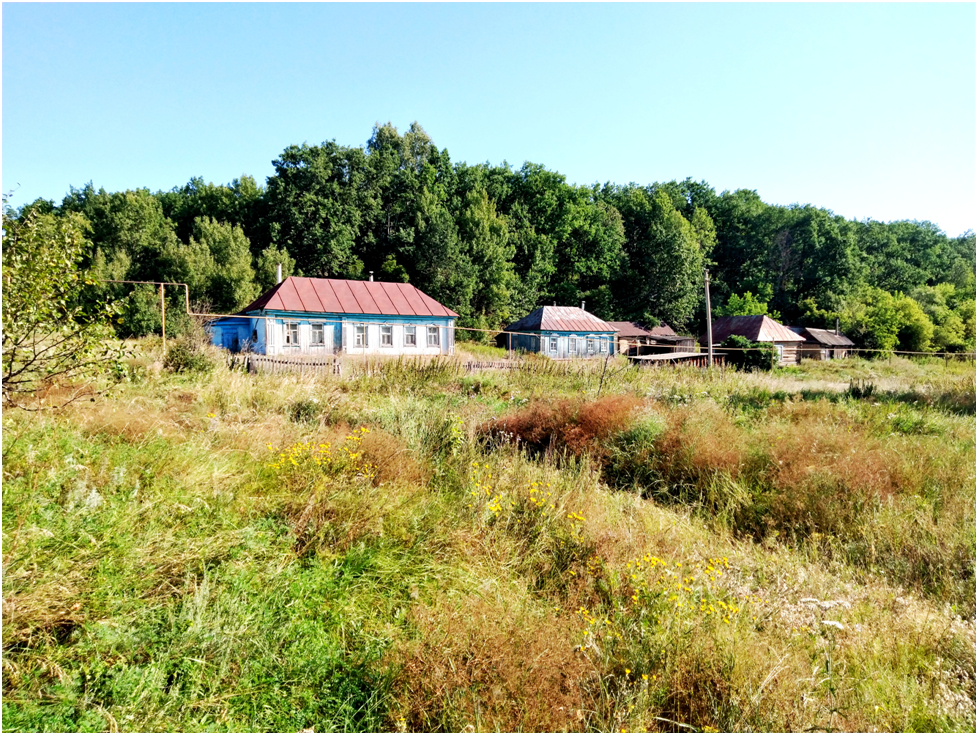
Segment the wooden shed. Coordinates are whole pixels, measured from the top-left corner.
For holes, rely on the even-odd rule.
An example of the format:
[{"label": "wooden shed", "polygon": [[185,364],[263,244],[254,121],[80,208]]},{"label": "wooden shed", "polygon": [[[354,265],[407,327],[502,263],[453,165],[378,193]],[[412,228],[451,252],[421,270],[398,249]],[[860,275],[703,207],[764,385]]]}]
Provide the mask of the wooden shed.
[{"label": "wooden shed", "polygon": [[689,336],[677,335],[672,328],[664,324],[650,328],[638,322],[628,322],[615,321],[607,323],[617,330],[617,352],[631,356],[677,352],[692,352],[695,348],[695,337]]},{"label": "wooden shed", "polygon": [[836,330],[835,331],[808,327],[787,327],[793,332],[803,337],[806,341],[800,345],[802,359],[826,360],[847,358],[851,355],[855,345],[850,339]]},{"label": "wooden shed", "polygon": [[[805,341],[803,337],[765,315],[754,315],[752,316],[733,316],[719,317],[713,321],[713,344],[715,348],[732,335],[744,337],[754,342],[773,344],[777,352],[778,364],[782,366],[799,364],[801,356],[800,345]],[[700,339],[700,345],[707,345],[707,337],[705,333]]]}]

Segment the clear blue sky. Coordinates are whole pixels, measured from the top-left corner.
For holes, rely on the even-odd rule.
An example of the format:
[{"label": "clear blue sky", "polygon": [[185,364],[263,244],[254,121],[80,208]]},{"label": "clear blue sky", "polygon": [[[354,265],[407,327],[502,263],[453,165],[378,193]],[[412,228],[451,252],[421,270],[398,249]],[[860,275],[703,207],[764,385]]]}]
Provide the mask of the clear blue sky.
[{"label": "clear blue sky", "polygon": [[2,4],[3,45],[3,191],[15,190],[13,205],[43,197],[60,201],[70,186],[169,189],[197,176],[220,184],[246,173],[263,183],[286,145],[335,139],[340,145],[363,146],[376,122],[392,121],[402,131],[416,119],[455,162],[540,163],[576,184],[705,180],[717,190],[753,188],[770,204],[811,203],[850,218],[931,220],[952,236],[975,227],[975,114],[976,12],[974,4],[235,4]]}]

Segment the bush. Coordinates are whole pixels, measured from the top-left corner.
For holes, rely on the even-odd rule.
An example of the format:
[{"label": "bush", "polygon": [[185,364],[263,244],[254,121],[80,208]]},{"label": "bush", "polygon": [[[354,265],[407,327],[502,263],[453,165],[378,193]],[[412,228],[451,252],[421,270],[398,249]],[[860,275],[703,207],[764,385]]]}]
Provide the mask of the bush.
[{"label": "bush", "polygon": [[641,405],[640,399],[626,395],[610,396],[587,402],[559,401],[546,403],[536,402],[496,422],[482,426],[481,434],[507,442],[520,443],[535,452],[542,452],[568,450],[576,457],[586,453],[600,454],[604,452],[603,441],[629,427],[634,421],[633,416],[635,409]]},{"label": "bush", "polygon": [[175,373],[194,373],[203,374],[211,372],[216,363],[203,347],[191,339],[185,337],[170,343],[163,364],[165,369]]},{"label": "bush", "polygon": [[735,350],[727,354],[727,363],[741,370],[757,369],[764,370],[771,370],[776,363],[776,354],[773,345],[765,343],[757,343],[737,335],[731,335],[721,344],[719,348],[731,348]]}]

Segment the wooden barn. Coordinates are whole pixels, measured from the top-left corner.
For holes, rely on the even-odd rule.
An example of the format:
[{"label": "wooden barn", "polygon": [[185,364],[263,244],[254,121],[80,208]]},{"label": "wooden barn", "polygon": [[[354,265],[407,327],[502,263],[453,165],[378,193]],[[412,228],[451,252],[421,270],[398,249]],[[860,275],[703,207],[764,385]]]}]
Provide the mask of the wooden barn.
[{"label": "wooden barn", "polygon": [[850,356],[856,345],[847,337],[838,331],[805,327],[787,327],[793,332],[803,337],[805,340],[800,347],[802,359],[826,360],[846,358]]},{"label": "wooden barn", "polygon": [[604,357],[615,353],[615,329],[608,323],[578,307],[545,306],[537,309],[518,321],[507,326],[497,339],[497,344],[508,349],[542,354],[557,359]]},{"label": "wooden barn", "polygon": [[[713,321],[713,344],[715,349],[730,336],[735,335],[744,337],[754,342],[773,344],[777,353],[778,364],[782,366],[798,364],[801,358],[800,346],[806,339],[767,316],[756,315],[754,316],[733,316],[719,317]],[[707,345],[707,337],[705,333],[700,339],[700,345]]]},{"label": "wooden barn", "polygon": [[405,355],[429,355],[450,354],[454,352],[456,314],[410,284],[298,277],[293,276],[283,280],[236,315],[218,319],[210,325],[212,343],[235,352],[245,350],[267,355],[321,356],[338,354]]},{"label": "wooden barn", "polygon": [[617,330],[617,343],[616,352],[630,356],[676,352],[692,352],[695,348],[695,339],[691,336],[677,335],[673,329],[665,324],[655,327],[649,328],[637,322],[624,322],[615,321],[607,323]]}]

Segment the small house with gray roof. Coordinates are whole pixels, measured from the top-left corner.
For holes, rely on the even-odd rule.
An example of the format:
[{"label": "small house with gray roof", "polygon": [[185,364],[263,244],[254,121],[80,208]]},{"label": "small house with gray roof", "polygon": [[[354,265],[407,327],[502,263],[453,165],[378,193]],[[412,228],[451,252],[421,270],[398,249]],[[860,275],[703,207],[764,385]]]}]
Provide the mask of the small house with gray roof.
[{"label": "small house with gray roof", "polygon": [[806,341],[800,345],[801,358],[819,360],[842,359],[850,356],[856,345],[847,337],[838,331],[808,327],[787,327],[793,332],[803,337]]},{"label": "small house with gray roof", "polygon": [[545,306],[537,309],[518,321],[507,326],[497,339],[497,344],[508,349],[542,354],[557,359],[605,357],[615,353],[615,328],[582,308],[562,306]]},{"label": "small house with gray roof", "polygon": [[299,277],[292,276],[282,281],[238,313],[213,321],[210,326],[212,343],[235,352],[245,350],[266,355],[322,356],[338,354],[405,355],[429,355],[452,354],[454,350],[456,313],[409,284],[399,283]]}]

